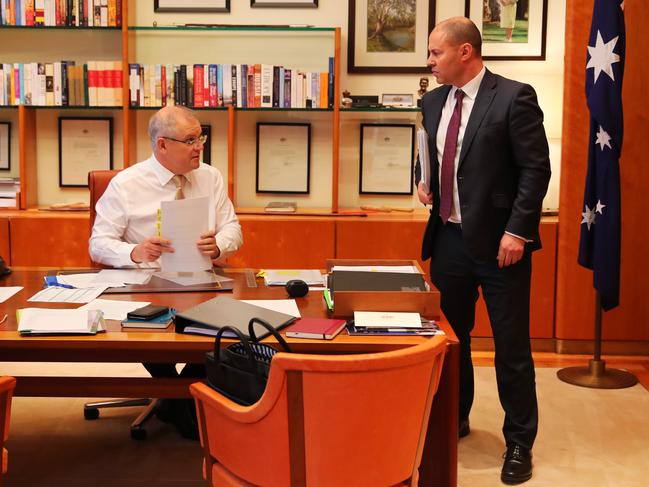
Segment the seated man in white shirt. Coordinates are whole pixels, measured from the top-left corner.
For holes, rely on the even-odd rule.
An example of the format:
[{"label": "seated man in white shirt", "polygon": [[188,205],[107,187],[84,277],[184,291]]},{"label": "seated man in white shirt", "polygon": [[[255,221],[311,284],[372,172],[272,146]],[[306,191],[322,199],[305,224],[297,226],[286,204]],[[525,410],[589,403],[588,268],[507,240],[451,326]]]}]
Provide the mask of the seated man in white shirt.
[{"label": "seated man in white shirt", "polygon": [[[201,125],[190,109],[177,106],[166,106],[154,114],[149,123],[149,132],[153,153],[151,157],[119,172],[111,181],[105,192],[96,205],[96,216],[89,245],[92,261],[113,267],[159,267],[159,259],[162,253],[174,251],[172,242],[157,234],[157,214],[161,202],[182,198],[209,197],[210,204],[209,215],[211,230],[199,236],[196,243],[201,252],[209,256],[215,265],[242,245],[242,232],[232,203],[228,198],[222,176],[217,169],[199,162],[205,140],[201,135]],[[187,416],[187,405],[179,401],[164,401],[159,417],[174,421],[185,437],[197,435],[195,428],[180,424],[181,416]],[[172,377],[178,375],[174,364],[144,363],[145,367],[153,377]],[[204,377],[203,365],[190,364],[182,371],[181,376]],[[176,175],[181,175],[180,188],[176,182]]]}]

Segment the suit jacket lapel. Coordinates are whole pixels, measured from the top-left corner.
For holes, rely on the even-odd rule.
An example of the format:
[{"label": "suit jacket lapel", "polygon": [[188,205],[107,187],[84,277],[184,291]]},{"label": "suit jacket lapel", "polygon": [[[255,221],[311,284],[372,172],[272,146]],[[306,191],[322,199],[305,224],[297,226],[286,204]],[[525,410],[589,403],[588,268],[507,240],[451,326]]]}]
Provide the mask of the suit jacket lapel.
[{"label": "suit jacket lapel", "polygon": [[478,129],[492,102],[496,92],[496,77],[488,70],[486,70],[475,100],[465,131],[458,165],[458,169],[464,160]]}]

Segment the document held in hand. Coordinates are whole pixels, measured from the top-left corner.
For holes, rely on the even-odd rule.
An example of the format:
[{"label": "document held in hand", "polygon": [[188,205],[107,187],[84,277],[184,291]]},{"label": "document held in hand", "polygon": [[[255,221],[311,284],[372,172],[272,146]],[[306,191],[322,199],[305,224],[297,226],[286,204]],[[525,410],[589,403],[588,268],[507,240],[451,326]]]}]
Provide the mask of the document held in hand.
[{"label": "document held in hand", "polygon": [[197,244],[201,234],[208,231],[209,219],[209,198],[205,197],[186,199],[161,202],[161,236],[171,241],[174,253],[163,253],[160,259],[162,272],[196,272],[211,269],[212,265],[210,258],[199,251]]},{"label": "document held in hand", "polygon": [[421,171],[421,183],[423,183],[423,187],[426,192],[430,192],[429,184],[431,176],[430,171],[431,171],[430,162],[430,155],[428,145],[428,135],[424,128],[417,130],[417,138],[418,154]]}]

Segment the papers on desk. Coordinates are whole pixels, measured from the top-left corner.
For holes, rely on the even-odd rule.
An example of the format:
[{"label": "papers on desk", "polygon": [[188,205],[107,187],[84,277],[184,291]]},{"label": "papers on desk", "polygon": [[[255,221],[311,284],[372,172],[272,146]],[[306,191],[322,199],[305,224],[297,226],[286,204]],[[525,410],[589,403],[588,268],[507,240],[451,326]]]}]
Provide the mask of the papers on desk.
[{"label": "papers on desk", "polygon": [[24,288],[21,286],[11,286],[9,287],[0,287],[0,303],[4,302],[18,292]]},{"label": "papers on desk", "polygon": [[93,288],[73,289],[56,286],[49,286],[40,291],[27,300],[30,302],[55,302],[78,303],[87,303],[98,297],[100,295],[106,290],[108,286]]},{"label": "papers on desk", "polygon": [[18,332],[23,336],[38,335],[81,334],[87,334],[91,335],[101,331],[105,331],[102,312],[95,310],[67,309],[25,308],[18,311]]},{"label": "papers on desk", "polygon": [[378,272],[401,273],[409,273],[420,274],[420,272],[416,266],[410,265],[399,266],[383,265],[376,265],[372,266],[368,265],[360,265],[356,266],[350,265],[335,265],[330,271],[344,271],[367,272]]},{"label": "papers on desk", "polygon": [[94,300],[78,308],[80,310],[101,310],[105,319],[118,320],[125,320],[127,317],[127,313],[147,305],[151,302],[133,301],[110,300],[104,299],[94,299]]},{"label": "papers on desk", "polygon": [[323,285],[323,277],[319,270],[289,269],[266,269],[264,272],[264,278],[266,286],[279,285],[285,285],[290,280],[298,279],[304,281],[309,285]]},{"label": "papers on desk", "polygon": [[234,279],[218,275],[210,270],[209,271],[187,272],[156,272],[154,276],[185,286],[207,284],[218,282],[225,282],[232,281]]},{"label": "papers on desk", "polygon": [[199,251],[197,244],[201,234],[208,231],[209,219],[209,198],[204,197],[161,202],[161,235],[170,241],[174,249],[174,253],[163,253],[160,258],[162,272],[193,272],[211,269],[212,265],[210,258]]},{"label": "papers on desk", "polygon": [[430,154],[428,144],[428,134],[423,128],[418,130],[416,136],[417,140],[418,154],[421,172],[421,181],[423,188],[427,193],[430,192],[429,183],[431,179]]},{"label": "papers on desk", "polygon": [[273,311],[286,314],[298,318],[302,317],[294,299],[272,299],[270,300],[242,300],[240,301]]},{"label": "papers on desk", "polygon": [[355,326],[360,327],[387,328],[420,328],[422,325],[419,313],[405,312],[374,312],[354,311],[354,322]]},{"label": "papers on desk", "polygon": [[105,269],[97,273],[93,272],[89,273],[69,274],[60,274],[55,277],[58,283],[77,288],[89,288],[106,286],[107,287],[122,287],[128,284],[145,284],[150,280],[153,271],[149,270],[131,269]]}]

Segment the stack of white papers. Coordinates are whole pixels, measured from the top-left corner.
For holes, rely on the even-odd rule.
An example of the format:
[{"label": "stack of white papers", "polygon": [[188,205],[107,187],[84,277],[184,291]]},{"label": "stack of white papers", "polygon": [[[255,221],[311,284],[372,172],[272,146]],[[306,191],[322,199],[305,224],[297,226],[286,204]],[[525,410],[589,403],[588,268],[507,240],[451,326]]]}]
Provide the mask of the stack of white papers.
[{"label": "stack of white papers", "polygon": [[309,285],[323,285],[323,277],[319,270],[287,269],[266,269],[264,278],[266,286],[277,285],[285,285],[290,280],[298,279],[304,281]]},{"label": "stack of white papers", "polygon": [[8,287],[0,287],[0,303],[4,302],[18,292],[24,288],[21,286],[10,286]]},{"label": "stack of white papers", "polygon": [[19,311],[19,317],[18,330],[21,335],[66,334],[94,334],[100,331],[104,331],[103,322],[103,316],[102,311],[74,309],[25,308]]},{"label": "stack of white papers", "polygon": [[79,303],[86,303],[91,301],[103,293],[108,286],[74,289],[65,288],[58,286],[51,286],[43,289],[27,300],[31,302],[56,302]]}]

